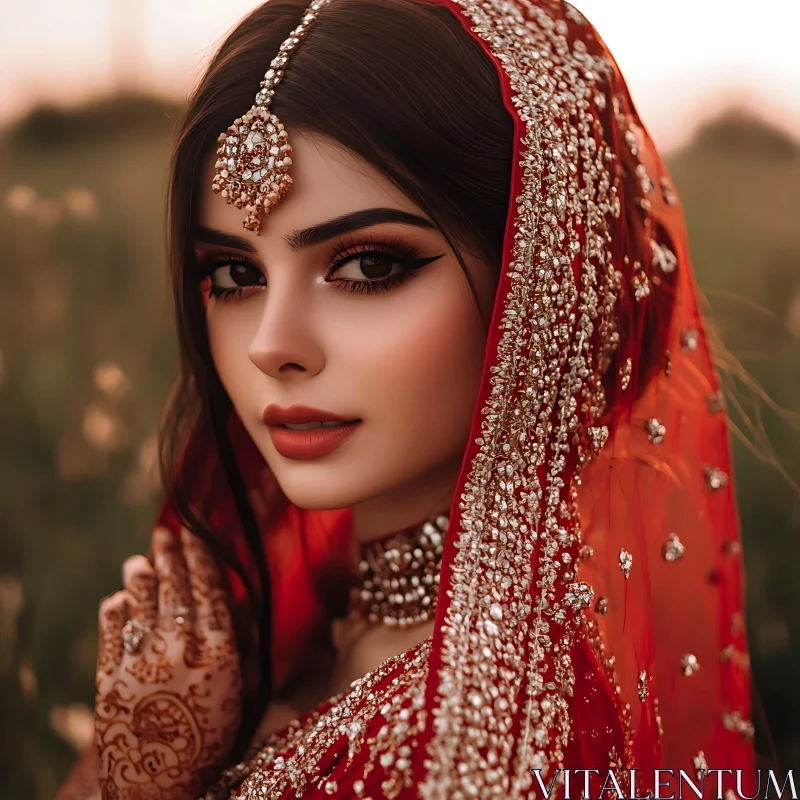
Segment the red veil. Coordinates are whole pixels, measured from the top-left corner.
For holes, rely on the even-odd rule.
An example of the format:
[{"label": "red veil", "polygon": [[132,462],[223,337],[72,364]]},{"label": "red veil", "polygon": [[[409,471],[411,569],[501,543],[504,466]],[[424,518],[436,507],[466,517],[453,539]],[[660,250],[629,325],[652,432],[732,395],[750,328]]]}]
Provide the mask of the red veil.
[{"label": "red veil", "polygon": [[[750,675],[742,611],[741,560],[725,411],[698,307],[683,216],[668,174],[633,105],[620,71],[594,29],[572,6],[559,0],[435,0],[451,9],[496,66],[507,109],[515,121],[516,147],[501,276],[487,345],[482,386],[450,516],[434,635],[282,731],[250,764],[228,774],[227,786],[248,797],[339,796],[345,797],[512,798],[542,794],[537,776],[559,788],[566,769],[595,769],[590,796],[595,797],[613,770],[627,797],[633,768],[639,795],[654,789],[654,768],[682,770],[695,782],[701,769],[746,770],[741,789],[750,791],[755,763],[750,705]],[[234,416],[228,429],[259,518],[273,578],[273,664],[278,683],[325,614],[316,579],[350,534],[348,512],[309,512],[271,502],[277,493],[262,459]],[[211,509],[211,522],[234,532],[237,524],[233,505]],[[199,499],[216,473],[193,460]],[[247,622],[239,630],[246,660],[253,642]],[[705,779],[705,796],[717,795],[717,774]],[[246,620],[243,584],[235,584],[235,598]],[[723,791],[736,787],[731,773],[721,773]],[[581,797],[583,780],[573,776],[572,796]],[[161,518],[178,524],[167,506]]]}]

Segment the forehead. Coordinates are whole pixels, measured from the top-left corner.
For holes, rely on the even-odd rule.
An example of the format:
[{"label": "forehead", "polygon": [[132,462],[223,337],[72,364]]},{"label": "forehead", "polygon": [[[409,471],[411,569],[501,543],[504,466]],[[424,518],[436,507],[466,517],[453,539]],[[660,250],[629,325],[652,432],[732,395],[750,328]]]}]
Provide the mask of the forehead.
[{"label": "forehead", "polygon": [[254,243],[277,234],[300,228],[350,212],[372,207],[392,207],[419,214],[419,208],[407,197],[382,173],[352,151],[322,135],[290,130],[287,126],[293,152],[291,172],[292,184],[287,194],[262,222],[261,237],[243,229],[242,224],[246,212],[230,204],[211,190],[216,156],[212,154],[206,161],[201,172],[199,195],[200,200],[198,221],[201,226],[225,231],[253,239]]}]

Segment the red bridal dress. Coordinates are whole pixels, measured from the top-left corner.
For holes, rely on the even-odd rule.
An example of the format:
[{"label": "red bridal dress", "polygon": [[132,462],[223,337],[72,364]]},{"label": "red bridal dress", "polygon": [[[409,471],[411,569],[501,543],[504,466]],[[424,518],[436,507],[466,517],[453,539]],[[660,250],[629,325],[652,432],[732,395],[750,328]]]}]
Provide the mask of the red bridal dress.
[{"label": "red bridal dress", "polygon": [[[667,170],[635,109],[620,70],[596,31],[574,7],[560,0],[430,0],[449,8],[494,64],[516,137],[502,267],[486,350],[483,378],[450,514],[434,634],[276,733],[226,773],[208,796],[252,798],[514,798],[582,796],[583,778],[565,779],[565,770],[589,770],[590,797],[600,797],[612,774],[626,794],[655,792],[655,768],[678,770],[697,783],[706,769],[744,770],[743,790],[750,791],[756,762],[751,713],[751,680],[742,607],[742,565],[726,415],[693,277],[683,213]],[[258,519],[272,579],[271,684],[281,685],[328,614],[323,583],[333,583],[350,535],[348,512],[304,512],[283,500],[265,464],[234,415],[227,428]],[[212,439],[198,431],[187,451],[180,479],[212,526],[230,533],[230,557],[239,561],[244,580],[231,573],[247,685],[254,687],[259,677],[251,599],[257,580],[240,532],[234,499],[225,496]],[[733,773],[709,773],[701,790],[706,798],[735,791]],[[176,529],[179,523],[167,502],[160,519]]]}]

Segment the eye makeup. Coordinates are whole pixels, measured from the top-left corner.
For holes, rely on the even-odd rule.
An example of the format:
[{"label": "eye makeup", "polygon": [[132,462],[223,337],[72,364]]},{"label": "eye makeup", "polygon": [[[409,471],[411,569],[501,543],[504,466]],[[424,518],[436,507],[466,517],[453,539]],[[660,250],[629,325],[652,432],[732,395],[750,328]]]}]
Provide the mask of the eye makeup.
[{"label": "eye makeup", "polygon": [[[422,268],[441,258],[444,254],[427,257],[422,256],[419,248],[398,236],[368,235],[349,235],[340,239],[333,247],[334,251],[324,271],[324,280],[339,290],[367,294],[389,291],[418,275]],[[197,276],[201,283],[204,296],[222,300],[243,299],[265,288],[267,284],[263,271],[245,256],[228,253],[220,253],[197,261]],[[363,277],[344,276],[342,273],[360,273]]]}]

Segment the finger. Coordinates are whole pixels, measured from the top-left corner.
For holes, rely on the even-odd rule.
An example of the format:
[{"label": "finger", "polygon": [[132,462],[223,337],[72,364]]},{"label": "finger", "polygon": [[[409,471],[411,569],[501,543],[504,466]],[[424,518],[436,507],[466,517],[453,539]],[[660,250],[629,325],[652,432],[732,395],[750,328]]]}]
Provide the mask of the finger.
[{"label": "finger", "polygon": [[152,542],[153,563],[158,585],[158,604],[159,620],[162,627],[169,630],[179,626],[186,633],[192,629],[194,612],[187,568],[178,536],[166,528],[161,527],[155,529]]},{"label": "finger", "polygon": [[101,601],[99,608],[99,642],[97,668],[98,675],[104,674],[109,675],[122,663],[124,652],[122,636],[122,629],[128,619],[129,611],[129,593],[123,590],[115,593]]},{"label": "finger", "polygon": [[220,571],[210,550],[200,539],[182,527],[181,540],[189,574],[190,585],[195,611],[195,630],[199,638],[204,639],[210,631],[220,631],[226,634],[224,638],[231,640],[233,635],[232,622],[228,605],[228,599]]},{"label": "finger", "polygon": [[125,588],[130,593],[130,619],[146,629],[153,629],[158,624],[158,587],[156,575],[148,559],[140,555],[136,555],[126,560],[123,566],[123,581]]}]

